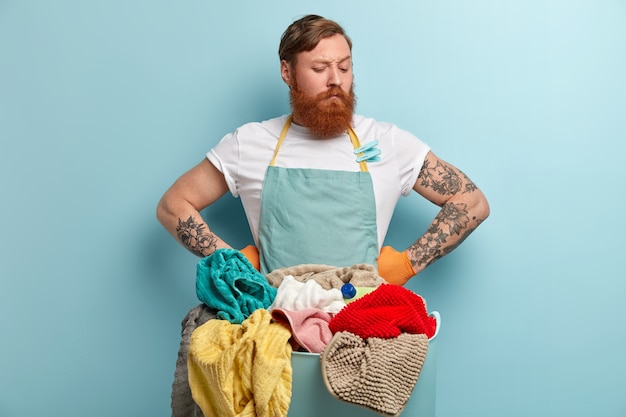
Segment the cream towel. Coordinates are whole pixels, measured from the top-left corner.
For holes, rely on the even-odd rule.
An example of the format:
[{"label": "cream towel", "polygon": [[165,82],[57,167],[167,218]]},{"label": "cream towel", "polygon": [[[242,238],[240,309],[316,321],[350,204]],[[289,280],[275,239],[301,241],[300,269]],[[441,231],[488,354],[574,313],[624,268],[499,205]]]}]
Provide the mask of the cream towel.
[{"label": "cream towel", "polygon": [[240,324],[232,324],[225,320],[214,319],[197,328],[192,334],[189,348],[188,365],[189,382],[193,398],[201,409],[205,417],[278,417],[287,415],[291,397],[292,372],[291,363],[291,346],[288,342],[291,335],[289,328],[283,324],[271,322],[271,315],[266,309],[258,309]]},{"label": "cream towel", "polygon": [[297,281],[304,282],[310,280],[314,280],[323,288],[327,290],[334,288],[339,290],[346,283],[350,283],[357,287],[377,287],[385,282],[379,275],[375,267],[369,264],[358,264],[347,267],[339,267],[317,264],[303,264],[297,266],[282,268],[273,271],[266,275],[267,281],[274,287],[279,287],[284,277],[290,275],[294,277]]}]

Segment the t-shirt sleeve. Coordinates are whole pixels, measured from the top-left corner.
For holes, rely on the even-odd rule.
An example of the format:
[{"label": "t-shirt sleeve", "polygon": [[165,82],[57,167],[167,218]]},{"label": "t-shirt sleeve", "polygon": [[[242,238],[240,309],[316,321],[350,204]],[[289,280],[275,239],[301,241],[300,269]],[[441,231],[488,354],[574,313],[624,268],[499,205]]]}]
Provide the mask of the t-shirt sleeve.
[{"label": "t-shirt sleeve", "polygon": [[396,156],[398,163],[398,171],[401,187],[401,194],[405,196],[409,195],[418,177],[426,156],[431,149],[428,145],[411,133],[407,131],[394,126],[393,131],[395,146]]},{"label": "t-shirt sleeve", "polygon": [[239,197],[239,183],[238,179],[240,158],[239,147],[237,136],[237,131],[226,135],[211,149],[207,152],[206,157],[224,176],[227,184],[231,193],[235,197]]}]

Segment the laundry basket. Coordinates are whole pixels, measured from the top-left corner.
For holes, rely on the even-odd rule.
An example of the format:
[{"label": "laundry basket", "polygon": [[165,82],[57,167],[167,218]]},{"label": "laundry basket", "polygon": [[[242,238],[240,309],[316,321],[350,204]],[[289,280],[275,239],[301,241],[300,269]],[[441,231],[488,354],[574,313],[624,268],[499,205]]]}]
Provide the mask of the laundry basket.
[{"label": "laundry basket", "polygon": [[[293,352],[291,359],[293,372],[292,389],[292,397],[287,417],[380,417],[380,414],[366,408],[339,400],[330,394],[324,383],[321,372],[320,354],[301,352]],[[430,337],[428,352],[417,382],[404,410],[401,415],[413,417],[435,417],[436,393],[436,339],[442,322],[439,313],[435,311],[429,314],[435,318],[437,324],[434,336]]]}]

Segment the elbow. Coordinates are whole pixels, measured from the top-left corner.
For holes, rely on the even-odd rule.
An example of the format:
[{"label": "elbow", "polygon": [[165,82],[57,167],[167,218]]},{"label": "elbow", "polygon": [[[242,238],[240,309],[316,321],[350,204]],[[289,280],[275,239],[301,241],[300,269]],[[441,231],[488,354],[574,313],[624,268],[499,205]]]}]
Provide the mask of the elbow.
[{"label": "elbow", "polygon": [[474,206],[474,214],[475,218],[481,222],[485,220],[489,217],[490,213],[490,207],[488,201],[482,192],[479,191],[478,197]]},{"label": "elbow", "polygon": [[169,210],[167,208],[168,206],[166,196],[163,196],[158,203],[156,209],[156,217],[160,224],[165,225]]}]

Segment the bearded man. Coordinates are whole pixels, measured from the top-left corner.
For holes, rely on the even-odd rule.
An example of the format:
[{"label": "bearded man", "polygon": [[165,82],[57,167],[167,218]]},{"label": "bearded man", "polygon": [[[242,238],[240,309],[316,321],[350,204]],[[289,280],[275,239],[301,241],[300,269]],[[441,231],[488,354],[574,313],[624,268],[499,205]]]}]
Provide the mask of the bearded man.
[{"label": "bearded man", "polygon": [[[463,172],[436,156],[427,145],[412,134],[394,125],[355,114],[351,39],[337,22],[315,15],[308,15],[292,23],[282,35],[279,50],[281,76],[290,89],[291,114],[265,121],[245,124],[226,136],[208,153],[203,161],[179,178],[163,196],[157,208],[157,218],[184,247],[201,257],[209,256],[217,249],[231,247],[213,232],[199,213],[228,191],[241,199],[254,241],[242,251],[264,275],[278,268],[310,263],[343,266],[365,263],[375,265],[380,275],[389,283],[402,285],[429,265],[458,246],[489,215],[489,206],[482,192]],[[402,252],[382,244],[399,197],[409,195],[412,190],[442,208],[428,229]]]},{"label": "bearded man", "polygon": [[[289,88],[292,113],[261,122],[247,123],[224,137],[199,164],[180,177],[163,196],[157,208],[157,217],[164,227],[186,248],[200,257],[207,257],[217,250],[232,247],[211,230],[199,213],[227,192],[241,199],[254,241],[241,251],[255,268],[265,275],[278,269],[305,264],[320,264],[340,267],[362,264],[374,265],[379,275],[390,284],[402,285],[433,262],[458,246],[489,215],[489,206],[483,194],[469,178],[454,166],[438,158],[427,145],[412,134],[394,125],[355,114],[351,40],[338,23],[316,15],[308,15],[292,23],[282,35],[279,50],[281,76]],[[400,251],[382,244],[399,197],[409,195],[412,190],[441,208],[428,229],[409,247]],[[197,408],[190,396],[186,376],[188,336],[201,321],[190,318],[194,310],[185,318],[172,399],[173,416],[189,416]]]}]

